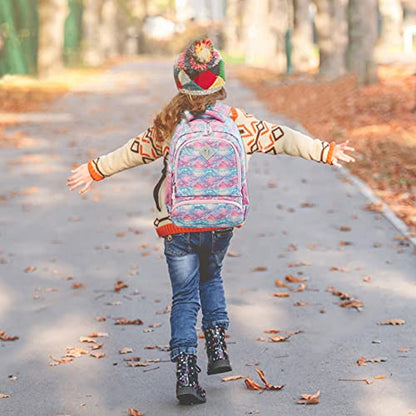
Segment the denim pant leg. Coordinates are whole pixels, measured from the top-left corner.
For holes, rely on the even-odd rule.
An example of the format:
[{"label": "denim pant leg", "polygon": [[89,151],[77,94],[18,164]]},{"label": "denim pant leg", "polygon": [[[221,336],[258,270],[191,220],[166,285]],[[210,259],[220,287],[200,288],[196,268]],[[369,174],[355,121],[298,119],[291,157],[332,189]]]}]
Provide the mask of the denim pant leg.
[{"label": "denim pant leg", "polygon": [[168,266],[172,289],[172,306],[170,318],[171,330],[171,337],[170,344],[171,352],[170,357],[173,362],[180,353],[197,354],[197,336],[196,329],[197,315],[200,308],[199,291],[199,257],[190,247],[188,234],[177,234],[171,236],[169,241],[165,238],[165,254]]},{"label": "denim pant leg", "polygon": [[211,252],[200,253],[200,283],[199,288],[202,312],[202,326],[203,330],[218,325],[227,329],[229,325],[229,320],[226,308],[226,303],[223,285],[223,281],[221,275],[222,264],[232,236],[232,231],[224,232],[212,232],[212,239]]}]

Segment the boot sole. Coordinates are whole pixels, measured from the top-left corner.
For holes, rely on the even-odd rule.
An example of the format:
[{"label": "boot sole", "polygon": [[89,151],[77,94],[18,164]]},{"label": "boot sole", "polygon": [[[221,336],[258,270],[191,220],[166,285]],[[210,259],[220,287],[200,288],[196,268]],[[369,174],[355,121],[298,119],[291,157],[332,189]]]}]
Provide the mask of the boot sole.
[{"label": "boot sole", "polygon": [[208,365],[208,369],[207,374],[209,375],[222,373],[232,371],[232,369],[230,363],[228,359],[223,360],[215,361]]},{"label": "boot sole", "polygon": [[177,393],[177,399],[179,400],[180,404],[186,405],[197,404],[201,404],[206,402],[206,398],[201,396],[197,394],[194,388],[190,387],[183,387]]}]

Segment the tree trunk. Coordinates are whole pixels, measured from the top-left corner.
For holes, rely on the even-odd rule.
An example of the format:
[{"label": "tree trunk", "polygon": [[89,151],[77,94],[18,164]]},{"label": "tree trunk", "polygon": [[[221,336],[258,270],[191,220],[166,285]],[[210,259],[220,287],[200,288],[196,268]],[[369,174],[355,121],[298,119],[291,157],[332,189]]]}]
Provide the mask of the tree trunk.
[{"label": "tree trunk", "polygon": [[288,28],[288,5],[286,0],[273,0],[267,1],[247,0],[244,2],[243,17],[243,41],[245,48],[245,57],[248,64],[267,67],[280,72],[284,71],[286,67],[285,50],[285,34]]},{"label": "tree trunk", "polygon": [[83,22],[83,60],[85,64],[92,66],[98,66],[104,62],[104,57],[103,52],[100,46],[101,44],[100,34],[101,16],[103,0],[89,0],[84,3]]},{"label": "tree trunk", "polygon": [[117,20],[118,8],[114,0],[103,0],[103,3],[101,13],[101,24],[99,29],[100,39],[100,45],[102,53],[104,60],[113,58],[117,56],[118,50],[118,45],[117,38],[119,33],[117,25]]},{"label": "tree trunk", "polygon": [[335,78],[346,73],[346,59],[345,59],[348,40],[347,7],[347,0],[313,0],[317,8],[316,25],[320,58],[320,74],[329,78]]},{"label": "tree trunk", "polygon": [[225,48],[226,52],[233,56],[243,55],[242,32],[242,18],[243,0],[228,0],[226,8],[226,23],[224,28]]},{"label": "tree trunk", "polygon": [[404,24],[407,25],[415,25],[416,23],[416,1],[414,0],[402,0],[402,5],[404,13]]},{"label": "tree trunk", "polygon": [[292,41],[293,51],[293,56],[292,56],[294,71],[304,71],[310,69],[314,61],[313,46],[313,31],[312,20],[310,14],[310,0],[293,0],[294,14],[294,24]]},{"label": "tree trunk", "polygon": [[40,76],[48,76],[53,72],[60,69],[63,64],[64,23],[67,15],[69,11],[67,5],[67,0],[39,0],[38,4],[39,22],[38,60],[38,72]]},{"label": "tree trunk", "polygon": [[367,84],[377,82],[377,68],[374,59],[374,50],[377,39],[377,0],[349,0],[348,12],[349,24],[349,46],[347,56],[347,66],[349,71],[357,76],[359,84]]},{"label": "tree trunk", "polygon": [[381,33],[379,45],[381,49],[395,49],[402,44],[401,33],[403,17],[403,11],[400,0],[378,0],[379,9],[381,16]]}]

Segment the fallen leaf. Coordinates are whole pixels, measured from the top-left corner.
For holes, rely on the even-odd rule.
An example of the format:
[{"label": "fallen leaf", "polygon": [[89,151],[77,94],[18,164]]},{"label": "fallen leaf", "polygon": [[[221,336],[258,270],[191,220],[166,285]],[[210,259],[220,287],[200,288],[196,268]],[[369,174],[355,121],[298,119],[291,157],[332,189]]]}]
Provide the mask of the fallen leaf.
[{"label": "fallen leaf", "polygon": [[305,302],[299,302],[301,301],[294,303],[294,306],[298,307],[302,307],[307,305],[307,303]]},{"label": "fallen leaf", "polygon": [[364,306],[363,302],[362,302],[358,300],[351,300],[347,301],[341,302],[340,301],[339,306],[349,308],[354,308],[358,309],[363,307]]},{"label": "fallen leaf", "polygon": [[259,365],[260,362],[259,361],[255,361],[253,362],[244,364],[247,366],[255,366]]},{"label": "fallen leaf", "polygon": [[93,339],[88,337],[80,337],[79,340],[80,342],[87,343],[96,343],[96,340]]},{"label": "fallen leaf", "polygon": [[351,231],[351,227],[347,226],[340,226],[339,229],[340,231],[347,232]]},{"label": "fallen leaf", "polygon": [[371,277],[369,276],[367,276],[363,278],[363,281],[366,282],[370,282],[371,281]]},{"label": "fallen leaf", "polygon": [[304,202],[299,205],[303,208],[305,208],[313,207],[317,204],[308,202]]},{"label": "fallen leaf", "polygon": [[364,206],[363,209],[366,210],[377,212],[384,212],[384,211],[382,207],[382,203],[371,203]]},{"label": "fallen leaf", "polygon": [[290,338],[289,334],[288,336],[279,336],[269,337],[269,340],[273,342],[283,342],[289,339]]},{"label": "fallen leaf", "polygon": [[128,410],[129,414],[129,416],[144,416],[144,413],[141,412],[133,408],[129,408]]},{"label": "fallen leaf", "polygon": [[356,362],[356,363],[358,366],[362,366],[366,364],[367,363],[367,359],[364,357],[360,357]]},{"label": "fallen leaf", "polygon": [[106,318],[101,316],[100,317],[96,317],[96,319],[98,322],[102,322],[106,321]]},{"label": "fallen leaf", "polygon": [[264,333],[271,334],[276,334],[282,332],[279,330],[272,329],[270,330],[264,330]]},{"label": "fallen leaf", "polygon": [[152,323],[154,324],[149,324],[148,327],[151,328],[156,328],[161,326],[163,324],[159,323]]},{"label": "fallen leaf", "polygon": [[245,376],[239,375],[234,375],[236,376],[231,376],[222,378],[222,382],[225,382],[237,380],[244,378],[245,378]]},{"label": "fallen leaf", "polygon": [[246,387],[250,390],[263,390],[263,389],[260,385],[250,378],[248,377],[246,377],[244,381],[246,385]]},{"label": "fallen leaf", "polygon": [[324,306],[320,309],[320,313],[324,314],[325,313],[326,313],[325,307]]},{"label": "fallen leaf", "polygon": [[255,340],[261,342],[265,342],[266,339],[263,337],[259,337]]},{"label": "fallen leaf", "polygon": [[337,271],[344,272],[348,272],[348,268],[335,266],[331,266],[333,267],[330,267],[330,271]]},{"label": "fallen leaf", "polygon": [[297,403],[306,405],[319,404],[320,400],[320,392],[319,390],[314,394],[301,394],[301,399],[297,400]]},{"label": "fallen leaf", "polygon": [[82,283],[73,283],[72,286],[73,289],[81,289],[85,288],[85,285]]},{"label": "fallen leaf", "polygon": [[92,352],[90,355],[95,358],[99,359],[105,357],[105,353],[103,352]]},{"label": "fallen leaf", "polygon": [[379,380],[386,379],[386,376],[375,376],[374,378],[375,380]]},{"label": "fallen leaf", "polygon": [[117,280],[116,285],[115,283],[114,290],[115,292],[119,292],[121,289],[126,288],[129,286],[121,280]]},{"label": "fallen leaf", "polygon": [[128,347],[125,347],[119,350],[120,355],[121,354],[125,354],[134,352],[133,351],[133,349]]},{"label": "fallen leaf", "polygon": [[281,298],[291,297],[289,296],[291,295],[287,292],[277,292],[275,293],[274,293],[270,296]]},{"label": "fallen leaf", "polygon": [[115,325],[142,325],[143,323],[144,322],[140,319],[130,320],[125,319],[127,318],[118,318],[115,323]]},{"label": "fallen leaf", "polygon": [[259,267],[256,267],[251,271],[256,272],[260,272],[267,271],[267,267],[261,266],[257,266]]},{"label": "fallen leaf", "polygon": [[256,367],[256,371],[260,378],[264,384],[267,390],[280,390],[285,386],[283,385],[271,385],[266,379],[263,371],[257,368]]},{"label": "fallen leaf", "polygon": [[290,289],[290,291],[295,292],[301,292],[305,290],[306,289],[306,285],[305,283],[301,283],[296,289]]},{"label": "fallen leaf", "polygon": [[105,343],[100,343],[102,344],[95,344],[90,346],[91,350],[97,350],[102,348],[104,344]]},{"label": "fallen leaf", "polygon": [[304,282],[307,280],[304,278],[297,278],[291,275],[287,275],[286,277],[285,275],[285,280],[289,282],[296,283],[300,282]]},{"label": "fallen leaf", "polygon": [[18,339],[20,338],[17,336],[6,336],[6,332],[4,331],[0,331],[0,340],[5,341],[14,341]]},{"label": "fallen leaf", "polygon": [[27,273],[29,273],[33,272],[37,270],[37,267],[33,266],[27,266],[24,271]]},{"label": "fallen leaf", "polygon": [[88,354],[88,350],[85,349],[80,347],[67,347],[65,356],[67,357],[71,357],[76,358],[81,356],[82,355]]},{"label": "fallen leaf", "polygon": [[67,357],[65,357],[61,359],[55,359],[53,356],[49,355],[49,358],[53,360],[54,361],[49,363],[50,366],[54,366],[67,363],[73,361],[73,358]]},{"label": "fallen leaf", "polygon": [[229,251],[227,254],[228,257],[230,257],[234,258],[242,256],[240,254],[240,253]]},{"label": "fallen leaf", "polygon": [[401,325],[405,324],[405,320],[399,319],[389,319],[391,320],[382,321],[384,322],[379,322],[378,325]]},{"label": "fallen leaf", "polygon": [[289,286],[280,280],[275,280],[275,282],[274,282],[277,287],[281,287],[286,288]]},{"label": "fallen leaf", "polygon": [[5,398],[10,398],[11,396],[12,395],[0,393],[0,399]]},{"label": "fallen leaf", "polygon": [[300,262],[292,262],[288,263],[287,267],[294,267],[309,266],[312,264],[308,262],[304,262],[302,261]]},{"label": "fallen leaf", "polygon": [[116,235],[116,236],[122,238],[120,237],[125,237],[126,233],[124,232],[118,232]]},{"label": "fallen leaf", "polygon": [[105,332],[101,332],[97,333],[95,332],[90,334],[87,336],[92,338],[101,337],[108,337],[109,335],[109,334]]},{"label": "fallen leaf", "polygon": [[340,247],[341,245],[341,247],[353,245],[353,243],[349,241],[338,241],[340,242],[338,243]]},{"label": "fallen leaf", "polygon": [[400,348],[399,347],[398,352],[409,352],[410,350],[410,348]]}]

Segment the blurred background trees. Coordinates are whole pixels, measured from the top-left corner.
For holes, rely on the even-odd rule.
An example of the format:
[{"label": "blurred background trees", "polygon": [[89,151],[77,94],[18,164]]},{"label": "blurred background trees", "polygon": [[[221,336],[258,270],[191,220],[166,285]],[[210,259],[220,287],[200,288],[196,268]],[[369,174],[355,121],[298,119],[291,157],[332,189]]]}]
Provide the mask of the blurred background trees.
[{"label": "blurred background trees", "polygon": [[285,72],[318,71],[322,77],[333,78],[349,73],[356,74],[359,83],[370,83],[376,81],[376,60],[395,60],[405,47],[408,55],[413,54],[416,31],[416,0],[152,0],[0,0],[0,76],[8,73],[47,76],[63,66],[97,66],[120,56],[142,54],[175,54],[195,37],[209,35],[226,54],[228,59]]}]

